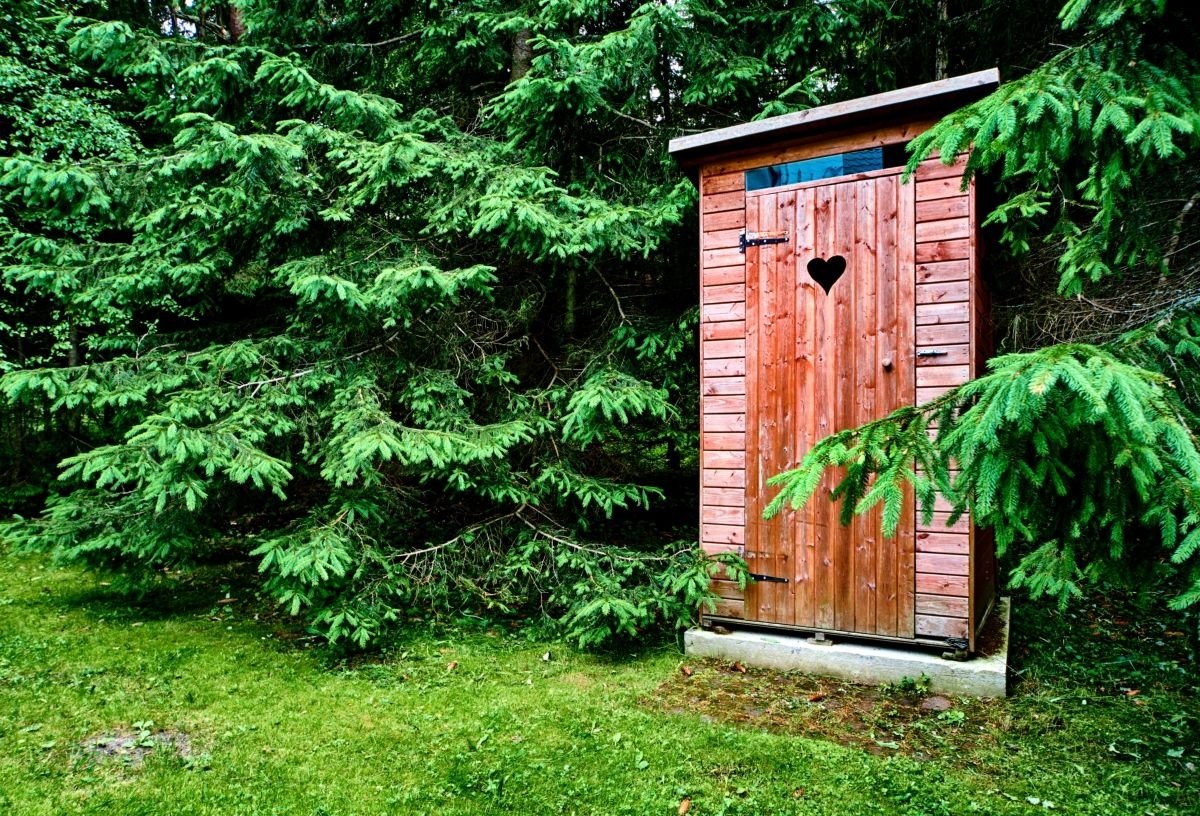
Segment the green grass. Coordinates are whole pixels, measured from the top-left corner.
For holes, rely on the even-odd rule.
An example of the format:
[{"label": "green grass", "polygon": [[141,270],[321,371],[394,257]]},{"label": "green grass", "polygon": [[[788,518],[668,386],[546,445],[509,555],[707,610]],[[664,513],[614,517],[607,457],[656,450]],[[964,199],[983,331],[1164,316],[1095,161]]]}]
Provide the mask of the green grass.
[{"label": "green grass", "polygon": [[[1199,706],[1195,679],[1181,668],[1181,638],[1151,621],[1138,631],[1114,622],[1112,610],[1098,605],[1073,620],[1028,605],[1015,655],[1025,676],[1013,699],[987,704],[955,701],[962,716],[890,719],[904,697],[845,687],[828,690],[835,705],[794,696],[807,680],[708,664],[683,677],[679,652],[667,645],[616,658],[587,655],[491,629],[423,631],[397,642],[381,661],[340,665],[237,603],[218,606],[219,585],[193,586],[188,593],[135,604],[85,570],[56,568],[41,558],[0,555],[0,814],[328,814],[675,814],[686,796],[693,814],[1034,813],[1119,814],[1196,812]],[[82,746],[91,737],[139,730],[188,734],[191,756],[156,748],[141,767],[91,758]],[[738,706],[743,697],[770,714],[759,725]],[[734,683],[746,684],[726,710],[712,705]],[[838,712],[857,712],[838,733]]]}]

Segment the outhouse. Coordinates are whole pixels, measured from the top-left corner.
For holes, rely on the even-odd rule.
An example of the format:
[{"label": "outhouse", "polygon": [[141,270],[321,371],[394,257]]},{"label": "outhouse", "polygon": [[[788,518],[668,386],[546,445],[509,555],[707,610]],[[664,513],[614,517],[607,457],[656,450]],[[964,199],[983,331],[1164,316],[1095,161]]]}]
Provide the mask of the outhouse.
[{"label": "outhouse", "polygon": [[996,573],[993,541],[964,517],[948,525],[948,506],[940,504],[931,524],[922,524],[910,494],[896,537],[882,536],[879,509],[843,527],[829,495],[830,474],[807,506],[764,520],[761,513],[775,493],[766,479],[796,465],[810,447],[826,435],[882,417],[898,407],[925,402],[975,376],[992,350],[987,294],[979,269],[978,213],[974,182],[963,186],[964,153],[949,165],[930,158],[905,182],[906,144],[945,114],[992,91],[999,82],[995,69],[675,139],[669,152],[693,173],[700,190],[701,542],[706,552],[739,552],[757,579],[743,592],[731,581],[716,581],[721,603],[703,622],[765,627],[975,650],[977,635],[994,602]]}]

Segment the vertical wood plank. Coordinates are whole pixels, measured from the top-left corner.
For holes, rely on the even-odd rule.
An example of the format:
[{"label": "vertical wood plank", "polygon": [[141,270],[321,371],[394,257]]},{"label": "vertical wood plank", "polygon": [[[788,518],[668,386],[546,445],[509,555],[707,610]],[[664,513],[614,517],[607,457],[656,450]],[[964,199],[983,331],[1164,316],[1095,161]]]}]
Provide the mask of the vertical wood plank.
[{"label": "vertical wood plank", "polygon": [[[760,529],[762,525],[761,512],[761,496],[759,488],[759,460],[761,455],[759,441],[759,427],[762,405],[759,397],[760,321],[760,255],[762,248],[751,246],[746,249],[746,336],[747,364],[746,379],[747,411],[746,485],[747,490],[746,552],[744,556],[750,572],[755,573],[762,571],[758,559]],[[762,583],[750,583],[745,594],[745,609],[750,619],[757,619],[763,587]],[[751,196],[746,199],[746,222],[748,231],[761,232],[759,224],[761,196]]]},{"label": "vertical wood plank", "polygon": [[[915,385],[915,287],[916,269],[915,216],[915,183],[900,184],[897,224],[898,263],[897,268],[897,376],[897,404],[914,404],[916,396]],[[896,553],[897,563],[897,637],[915,637],[915,524],[914,501],[911,490],[907,490],[903,514],[897,529]]]},{"label": "vertical wood plank", "polygon": [[[815,540],[814,627],[835,629],[833,553],[833,534],[837,523],[832,504],[828,499],[833,480],[826,472],[810,502]],[[816,321],[815,366],[817,385],[814,396],[814,442],[828,435],[834,428],[833,406],[836,395],[836,358],[833,348],[835,333],[833,300],[818,288],[814,292],[816,303]],[[833,187],[822,186],[816,189],[815,224],[815,254],[825,258],[834,253]]]},{"label": "vertical wood plank", "polygon": [[[854,422],[855,346],[853,311],[856,274],[845,275],[831,289],[834,305],[834,368],[835,384],[835,431],[852,427]],[[836,518],[831,526],[834,541],[833,556],[835,570],[834,627],[843,631],[854,631],[854,609],[855,563],[852,538],[854,526],[842,526]],[[857,189],[855,184],[837,184],[835,188],[835,252],[853,263],[855,243]],[[840,468],[836,475],[839,480],[846,474]],[[834,513],[840,513],[840,502]]]},{"label": "vertical wood plank", "polygon": [[[778,368],[776,351],[780,318],[777,301],[778,287],[777,258],[779,245],[767,245],[760,248],[757,267],[759,274],[759,349],[758,354],[759,382],[756,390],[759,403],[757,474],[755,484],[760,506],[757,510],[759,572],[776,577],[778,566],[778,518],[768,521],[761,519],[761,512],[768,500],[767,479],[774,473],[778,404]],[[780,586],[773,582],[762,582],[759,586],[757,621],[778,622],[777,601]],[[759,231],[771,234],[778,233],[776,221],[778,195],[763,195],[759,203],[758,218]]]},{"label": "vertical wood plank", "polygon": [[[892,372],[880,371],[876,396],[881,409],[900,404],[896,387],[897,376],[895,366],[904,364],[896,346],[897,270],[898,263],[897,230],[898,180],[894,177],[880,179],[877,190],[878,238],[878,279],[876,295],[876,307],[879,325],[876,337],[876,360],[882,368],[882,361],[891,360]],[[884,538],[880,530],[876,566],[876,626],[879,634],[897,636],[897,538]]]},{"label": "vertical wood plank", "polygon": [[[857,183],[856,236],[853,261],[855,270],[855,330],[849,338],[855,347],[855,370],[854,391],[846,396],[853,410],[853,425],[860,425],[875,419],[877,415],[875,395],[877,373],[879,368],[876,355],[877,318],[875,307],[879,252],[878,235],[877,183],[874,179]],[[876,573],[877,548],[883,543],[879,539],[880,512],[878,508],[856,518],[853,528],[854,572],[854,630],[862,632],[873,632],[877,630],[875,593],[877,588]]]},{"label": "vertical wood plank", "polygon": [[[797,192],[796,226],[797,284],[795,288],[797,303],[795,403],[797,407],[795,456],[798,462],[813,444],[817,431],[818,371],[814,364],[818,340],[817,325],[820,293],[818,287],[808,274],[804,264],[816,254],[816,193],[811,187]],[[815,623],[814,590],[817,531],[813,506],[811,502],[798,511],[795,526],[797,534],[794,558],[794,579],[796,584],[795,619],[798,626],[812,627]]]},{"label": "vertical wood plank", "polygon": [[[774,271],[778,278],[776,356],[777,379],[776,408],[776,456],[772,475],[794,466],[795,435],[794,420],[796,409],[794,397],[796,312],[795,307],[796,260],[794,239],[777,246]],[[776,621],[789,624],[795,624],[795,606],[794,555],[797,545],[795,513],[785,508],[776,517],[776,562],[774,575],[788,578],[788,583],[776,585]],[[795,233],[796,193],[792,191],[778,196],[775,231],[792,237]]]}]

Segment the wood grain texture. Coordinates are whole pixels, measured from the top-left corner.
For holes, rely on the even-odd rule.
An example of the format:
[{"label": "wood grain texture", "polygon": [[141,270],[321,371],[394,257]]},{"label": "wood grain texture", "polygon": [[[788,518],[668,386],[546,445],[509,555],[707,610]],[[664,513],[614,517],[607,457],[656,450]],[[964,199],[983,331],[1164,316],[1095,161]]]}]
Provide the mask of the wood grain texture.
[{"label": "wood grain texture", "polygon": [[[915,288],[916,244],[908,238],[915,235],[915,210],[917,186],[910,183],[901,185],[899,198],[897,236],[899,252],[898,285],[898,335],[897,348],[903,350],[905,362],[912,362],[915,345]],[[915,503],[911,495],[906,498],[903,512],[897,529],[897,583],[898,589],[897,612],[897,636],[913,638],[915,631],[914,589],[916,568],[916,556],[914,535]],[[915,365],[909,365],[903,371],[905,375],[899,385],[898,404],[911,405],[916,396]]]},{"label": "wood grain texture", "polygon": [[927,615],[959,618],[966,619],[968,614],[968,600],[963,597],[917,593],[916,598],[916,610],[918,615]]},{"label": "wood grain texture", "polygon": [[745,215],[744,208],[701,213],[701,228],[702,232],[730,229],[740,229],[745,227]]},{"label": "wood grain texture", "polygon": [[[970,223],[967,217],[956,218],[927,221],[917,221],[916,228],[916,239],[918,243],[927,242],[949,241],[970,238]],[[711,235],[724,235],[724,233],[714,233]]]},{"label": "wood grain texture", "polygon": [[921,304],[964,302],[970,300],[970,284],[966,281],[942,282],[918,283],[916,290],[916,303]]},{"label": "wood grain texture", "polygon": [[703,340],[724,339],[740,339],[745,337],[745,320],[731,320],[718,323],[702,323],[700,329],[700,335]]},{"label": "wood grain texture", "polygon": [[705,359],[730,358],[745,358],[746,354],[744,337],[734,339],[703,341],[703,351]]},{"label": "wood grain texture", "polygon": [[966,616],[960,618],[918,614],[916,618],[916,634],[920,636],[935,637],[951,637],[966,638],[970,632]]},{"label": "wood grain texture", "polygon": [[[970,240],[965,239],[935,241],[916,244],[916,262],[921,263],[939,262],[965,259],[969,257],[970,251]],[[727,250],[719,250],[715,252],[724,252]]]},{"label": "wood grain texture", "polygon": [[971,264],[969,260],[961,259],[951,261],[929,262],[918,264],[916,269],[917,284],[956,281],[967,281],[970,277]]}]

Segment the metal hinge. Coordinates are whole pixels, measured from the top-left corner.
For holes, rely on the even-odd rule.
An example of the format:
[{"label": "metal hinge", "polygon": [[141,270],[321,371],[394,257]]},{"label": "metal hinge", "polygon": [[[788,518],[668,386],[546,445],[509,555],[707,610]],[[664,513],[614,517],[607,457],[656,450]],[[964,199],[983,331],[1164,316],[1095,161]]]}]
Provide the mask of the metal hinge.
[{"label": "metal hinge", "polygon": [[742,232],[739,237],[739,251],[744,255],[747,247],[764,245],[785,243],[789,241],[789,237],[785,234],[775,235],[760,235],[750,236],[746,232]]},{"label": "metal hinge", "polygon": [[771,576],[762,574],[749,573],[749,577],[757,581],[775,583],[789,583],[788,579],[784,577]]}]

